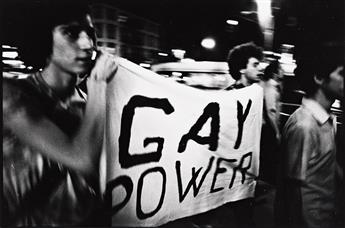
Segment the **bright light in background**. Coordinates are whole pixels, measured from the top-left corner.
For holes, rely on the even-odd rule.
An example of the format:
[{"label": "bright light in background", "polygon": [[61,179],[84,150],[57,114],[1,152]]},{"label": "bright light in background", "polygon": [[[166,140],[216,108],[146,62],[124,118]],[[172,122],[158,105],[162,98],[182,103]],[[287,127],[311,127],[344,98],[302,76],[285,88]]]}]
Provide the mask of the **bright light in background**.
[{"label": "bright light in background", "polygon": [[283,63],[288,63],[286,64],[292,63],[294,62],[293,55],[293,51],[294,45],[288,44],[282,44],[281,47],[281,57],[280,61]]},{"label": "bright light in background", "polygon": [[270,21],[272,16],[271,5],[271,0],[256,0],[257,4],[257,9],[259,24],[260,22],[261,27],[267,27],[267,26]]},{"label": "bright light in background", "polygon": [[240,13],[243,15],[249,15],[253,13],[253,11],[241,11]]},{"label": "bright light in background", "polygon": [[239,22],[235,20],[230,20],[230,19],[225,22],[230,25],[234,25],[234,26],[239,24]]},{"label": "bright light in background", "polygon": [[14,58],[18,57],[18,53],[15,51],[5,51],[2,53],[2,57],[7,58],[16,59]]},{"label": "bright light in background", "polygon": [[18,66],[23,64],[25,62],[23,62],[19,60],[2,60],[3,63],[14,66]]},{"label": "bright light in background", "polygon": [[158,55],[161,56],[165,56],[165,57],[169,55],[167,53],[159,52]]},{"label": "bright light in background", "polygon": [[182,75],[182,73],[180,72],[172,72],[172,76],[177,77],[181,77]]},{"label": "bright light in background", "polygon": [[268,55],[272,55],[275,54],[271,51],[263,51],[264,54]]},{"label": "bright light in background", "polygon": [[201,45],[205,48],[209,49],[213,49],[214,48],[216,44],[214,39],[210,38],[204,38],[201,43]]},{"label": "bright light in background", "polygon": [[147,63],[141,63],[139,64],[141,67],[148,68],[151,66],[151,65]]},{"label": "bright light in background", "polygon": [[281,47],[281,57],[279,61],[283,70],[285,75],[294,75],[294,71],[296,67],[297,66],[295,62],[296,62],[293,58],[293,51],[294,45],[288,44],[282,44]]},{"label": "bright light in background", "polygon": [[185,50],[177,49],[173,49],[171,50],[174,56],[175,57],[179,59],[183,59],[186,51]]},{"label": "bright light in background", "polygon": [[195,60],[190,58],[185,58],[180,60],[182,61],[180,62],[189,63],[187,62],[191,63],[189,62],[195,62]]},{"label": "bright light in background", "polygon": [[270,64],[265,62],[264,62],[260,62],[259,65],[262,69],[264,69]]}]

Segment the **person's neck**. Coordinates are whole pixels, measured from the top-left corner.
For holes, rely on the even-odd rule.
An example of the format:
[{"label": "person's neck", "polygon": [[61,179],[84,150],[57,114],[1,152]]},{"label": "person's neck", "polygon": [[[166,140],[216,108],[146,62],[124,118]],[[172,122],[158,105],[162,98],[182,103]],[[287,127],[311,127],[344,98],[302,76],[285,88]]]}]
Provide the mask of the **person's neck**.
[{"label": "person's neck", "polygon": [[76,84],[76,78],[78,77],[71,74],[58,68],[54,65],[50,64],[46,68],[45,67],[41,73],[42,77],[45,82],[61,99],[65,99],[72,95]]},{"label": "person's neck", "polygon": [[331,107],[335,100],[334,98],[331,98],[327,96],[326,95],[322,90],[317,90],[317,91],[311,98],[321,105],[327,112],[330,112]]},{"label": "person's neck", "polygon": [[252,85],[253,83],[249,81],[245,75],[243,74],[242,73],[240,80],[239,78],[239,83],[243,84],[245,87],[248,86]]}]

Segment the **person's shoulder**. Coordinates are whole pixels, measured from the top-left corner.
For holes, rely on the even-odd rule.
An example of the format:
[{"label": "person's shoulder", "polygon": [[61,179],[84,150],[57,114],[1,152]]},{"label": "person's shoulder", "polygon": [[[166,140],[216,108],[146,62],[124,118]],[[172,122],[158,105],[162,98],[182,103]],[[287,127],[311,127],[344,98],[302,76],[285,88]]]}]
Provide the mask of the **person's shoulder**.
[{"label": "person's shoulder", "polygon": [[242,83],[236,82],[235,83],[226,88],[225,89],[225,90],[229,90],[240,89],[245,87]]},{"label": "person's shoulder", "polygon": [[33,76],[33,74],[20,74],[22,75],[18,75],[15,77],[3,77],[3,81],[2,79],[3,84],[3,88],[10,91],[14,89],[19,92],[25,90],[28,86],[28,85],[33,83],[31,83]]},{"label": "person's shoulder", "polygon": [[12,96],[17,94],[18,95],[19,95],[32,87],[32,82],[33,74],[23,74],[15,77],[3,77],[2,84],[3,82],[3,95],[10,95]]},{"label": "person's shoulder", "polygon": [[3,84],[3,113],[4,115],[8,114],[12,114],[16,112],[24,109],[28,109],[31,104],[32,96],[30,95],[32,90],[34,87],[31,81],[32,75],[22,75],[24,76],[8,78],[10,77],[4,77],[2,82]]},{"label": "person's shoulder", "polygon": [[21,81],[16,77],[3,77],[2,83],[3,85],[3,100],[12,99],[10,98],[14,99],[19,98],[20,94],[22,90]]},{"label": "person's shoulder", "polygon": [[310,131],[314,129],[316,129],[317,123],[310,112],[302,106],[301,106],[294,112],[291,115],[288,119],[285,125],[285,127],[287,130],[294,131],[302,131],[302,132],[306,131]]},{"label": "person's shoulder", "polygon": [[20,84],[16,78],[3,78],[2,82],[3,86],[3,95],[2,99],[3,105],[2,103],[3,111],[3,117],[5,120],[7,116],[13,115],[13,114],[21,109],[22,108],[19,108],[24,106],[24,102],[22,102],[22,90]]}]

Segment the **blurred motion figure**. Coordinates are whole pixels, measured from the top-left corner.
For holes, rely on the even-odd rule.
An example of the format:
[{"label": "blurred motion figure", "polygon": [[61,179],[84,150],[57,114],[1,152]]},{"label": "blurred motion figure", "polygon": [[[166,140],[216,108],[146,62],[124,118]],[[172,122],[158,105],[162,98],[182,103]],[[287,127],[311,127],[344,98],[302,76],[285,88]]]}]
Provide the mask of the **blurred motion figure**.
[{"label": "blurred motion figure", "polygon": [[274,185],[276,182],[276,167],[280,141],[280,123],[279,119],[280,111],[280,100],[282,89],[282,83],[283,73],[282,69],[278,60],[275,60],[268,65],[265,69],[261,79],[260,84],[262,86],[264,94],[263,115],[263,119],[261,135],[260,162],[260,171],[259,173],[260,179],[264,181]]},{"label": "blurred motion figure", "polygon": [[336,208],[336,180],[337,174],[341,174],[339,167],[336,161],[336,143],[335,139],[336,131],[336,122],[335,117],[331,113],[331,106],[336,99],[343,99],[344,73],[344,56],[343,47],[339,47],[328,45],[320,45],[315,49],[316,53],[309,53],[310,55],[298,64],[296,75],[301,80],[303,89],[306,94],[302,101],[302,105],[290,116],[284,127],[282,135],[282,154],[280,168],[280,175],[276,196],[276,212],[278,225],[289,227],[317,227],[324,228],[329,227],[334,227]]},{"label": "blurred motion figure", "polygon": [[[23,27],[25,41],[20,48],[22,56],[26,64],[33,66],[37,71],[29,76],[18,79],[3,79],[3,186],[2,209],[3,215],[2,226],[35,226],[100,225],[99,221],[95,221],[97,217],[97,210],[101,210],[103,206],[101,202],[98,187],[98,172],[99,156],[102,148],[105,113],[105,100],[107,81],[114,75],[117,66],[113,56],[103,52],[94,64],[91,54],[95,51],[96,37],[87,6],[77,1],[36,1],[30,3],[32,7]],[[87,82],[88,94],[87,102],[85,95],[77,87],[78,78],[84,75],[90,75]]]}]

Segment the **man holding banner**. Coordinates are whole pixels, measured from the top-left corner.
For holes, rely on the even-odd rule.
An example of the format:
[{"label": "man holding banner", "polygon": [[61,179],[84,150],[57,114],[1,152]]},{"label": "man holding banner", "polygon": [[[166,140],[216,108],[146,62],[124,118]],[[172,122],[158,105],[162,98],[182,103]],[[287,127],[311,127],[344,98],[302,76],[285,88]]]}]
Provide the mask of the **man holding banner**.
[{"label": "man holding banner", "polygon": [[[3,197],[6,201],[2,207],[6,217],[5,225],[85,225],[85,219],[94,217],[94,200],[98,200],[97,189],[92,180],[98,176],[99,153],[103,142],[102,169],[101,187],[105,202],[109,205],[112,226],[158,226],[182,218],[209,211],[230,202],[237,202],[254,196],[259,163],[259,147],[262,116],[262,88],[255,84],[239,90],[225,91],[204,91],[172,82],[123,59],[115,63],[113,56],[102,53],[93,66],[92,56],[95,46],[95,35],[88,11],[66,1],[50,1],[46,8],[32,13],[30,19],[37,19],[35,26],[26,26],[33,31],[29,39],[37,46],[26,49],[31,57],[39,57],[40,62],[35,67],[42,70],[22,80],[4,80],[3,107],[4,138]],[[80,106],[82,98],[75,99],[78,76],[90,73],[85,111]]]},{"label": "man holding banner", "polygon": [[[30,16],[25,22],[29,23],[22,30],[29,29],[29,36],[25,35],[25,45],[20,49],[26,63],[34,67],[38,71],[25,77],[3,79],[3,186],[2,209],[3,215],[2,226],[65,226],[100,225],[102,221],[96,221],[96,213],[101,205],[98,180],[99,157],[101,152],[104,132],[107,81],[114,76],[117,66],[113,55],[101,53],[95,62],[91,57],[96,47],[95,33],[90,18],[89,10],[83,2],[61,1],[39,1],[31,2]],[[76,88],[79,76],[90,75],[87,82],[88,96],[87,102],[81,92]]]},{"label": "man holding banner", "polygon": [[226,90],[243,88],[251,85],[254,83],[258,83],[261,79],[261,75],[263,75],[263,69],[259,62],[263,59],[263,51],[261,47],[256,46],[253,42],[248,42],[250,43],[246,43],[236,46],[230,50],[227,61],[229,66],[230,75],[237,81]]},{"label": "man holding banner", "polygon": [[[105,188],[105,199],[112,214],[112,226],[158,226],[176,220],[212,210],[231,202],[224,210],[236,208],[235,213],[239,227],[251,226],[252,203],[248,199],[253,198],[259,166],[260,135],[262,119],[263,94],[261,86],[254,84],[238,90],[206,91],[190,87],[170,81],[123,59],[120,59],[117,74],[107,87],[107,109],[104,163],[106,176],[102,181]],[[226,226],[233,222],[228,216],[231,211],[226,211],[227,220],[221,225]],[[246,72],[247,66],[242,72]]]},{"label": "man holding banner", "polygon": [[[260,81],[260,77],[263,73],[263,69],[260,64],[260,62],[263,58],[263,51],[261,47],[257,46],[252,42],[236,45],[234,48],[229,51],[227,62],[229,66],[231,76],[237,81],[232,85],[225,89],[228,90],[234,90],[244,88]],[[254,214],[254,207],[253,196],[246,199],[228,203],[218,210],[212,211],[205,215],[195,216],[195,223],[210,223],[206,220],[217,220],[210,222],[218,226],[227,226],[231,225],[231,227],[254,227],[255,225],[253,218]]]},{"label": "man holding banner", "polygon": [[[262,48],[256,45],[252,42],[236,45],[234,48],[229,51],[227,62],[228,62],[230,74],[236,81],[234,84],[227,88],[227,90],[240,89],[251,85],[260,81],[263,73],[263,69],[259,62],[263,60],[263,52]],[[236,202],[231,202],[226,205],[228,210],[233,211],[235,222],[238,227],[254,227],[255,225],[253,218],[254,214],[254,206],[253,197]],[[228,222],[224,221],[225,224],[221,224],[227,227]],[[229,219],[227,215],[225,219]]]}]

